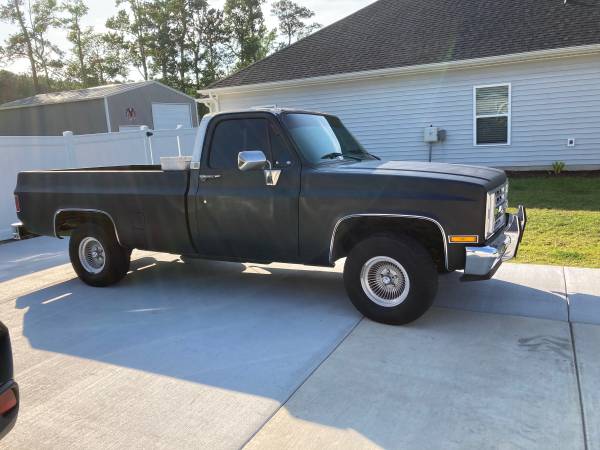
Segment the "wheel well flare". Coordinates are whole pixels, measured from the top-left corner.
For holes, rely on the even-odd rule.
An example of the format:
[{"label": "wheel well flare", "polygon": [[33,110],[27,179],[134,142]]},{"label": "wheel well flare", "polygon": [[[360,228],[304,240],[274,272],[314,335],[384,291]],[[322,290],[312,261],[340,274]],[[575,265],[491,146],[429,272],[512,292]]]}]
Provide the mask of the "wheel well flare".
[{"label": "wheel well flare", "polygon": [[112,217],[107,212],[99,210],[79,209],[62,209],[55,212],[53,222],[54,232],[55,236],[59,238],[63,235],[69,235],[71,231],[84,223],[93,223],[104,227],[108,230],[113,231],[119,243],[120,242],[115,223]]},{"label": "wheel well flare", "polygon": [[377,234],[409,236],[421,243],[431,255],[435,263],[441,267],[448,268],[446,238],[444,230],[440,223],[431,218],[412,216],[393,216],[389,215],[365,216],[358,215],[342,218],[336,225],[332,235],[329,259],[332,264],[337,260],[346,256],[356,244],[369,237]]}]

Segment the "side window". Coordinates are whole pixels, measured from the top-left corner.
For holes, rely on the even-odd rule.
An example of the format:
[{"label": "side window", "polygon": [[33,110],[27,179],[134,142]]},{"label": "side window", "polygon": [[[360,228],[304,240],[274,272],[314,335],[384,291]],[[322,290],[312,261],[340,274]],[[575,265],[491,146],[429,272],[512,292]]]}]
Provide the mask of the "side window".
[{"label": "side window", "polygon": [[262,150],[269,158],[269,148],[268,123],[266,119],[232,119],[222,121],[217,124],[213,134],[209,154],[209,167],[219,169],[237,169],[237,160],[239,152],[247,150]]},{"label": "side window", "polygon": [[271,121],[269,124],[269,133],[273,162],[276,167],[285,167],[294,161],[293,154],[280,128]]},{"label": "side window", "polygon": [[511,114],[511,87],[508,83],[501,85],[474,87],[474,145],[503,145],[510,144]]}]

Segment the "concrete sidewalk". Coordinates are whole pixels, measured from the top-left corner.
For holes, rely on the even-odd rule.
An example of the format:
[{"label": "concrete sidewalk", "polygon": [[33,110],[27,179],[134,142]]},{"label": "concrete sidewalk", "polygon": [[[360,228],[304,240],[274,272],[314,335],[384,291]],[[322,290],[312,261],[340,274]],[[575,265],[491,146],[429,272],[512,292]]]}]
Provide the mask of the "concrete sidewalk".
[{"label": "concrete sidewalk", "polygon": [[436,307],[418,322],[405,327],[383,326],[361,318],[345,296],[339,266],[331,270],[281,264],[261,265],[195,261],[183,263],[177,256],[135,251],[131,274],[119,285],[103,289],[90,288],[76,279],[66,256],[66,241],[38,238],[0,246],[0,318],[11,330],[17,377],[22,389],[22,408],[16,429],[0,443],[0,448],[238,448],[246,444],[252,448],[382,447],[393,448],[581,448],[600,449],[600,359],[600,330],[597,310],[600,303],[600,271],[539,266],[504,265],[494,281],[460,284],[454,274],[442,277]]}]

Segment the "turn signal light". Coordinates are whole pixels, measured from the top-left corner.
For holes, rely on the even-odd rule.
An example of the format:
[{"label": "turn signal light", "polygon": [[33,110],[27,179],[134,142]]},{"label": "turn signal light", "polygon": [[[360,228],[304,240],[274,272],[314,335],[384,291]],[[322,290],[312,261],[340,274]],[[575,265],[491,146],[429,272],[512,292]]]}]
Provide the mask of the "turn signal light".
[{"label": "turn signal light", "polygon": [[19,213],[21,212],[20,200],[18,196],[18,195],[15,194],[14,197],[15,202],[16,212]]},{"label": "turn signal light", "polygon": [[17,401],[15,393],[12,388],[7,390],[7,391],[0,395],[0,415],[4,415],[11,410],[16,407]]},{"label": "turn signal light", "polygon": [[449,242],[452,243],[478,243],[479,239],[477,235],[461,235],[459,236],[449,236]]}]

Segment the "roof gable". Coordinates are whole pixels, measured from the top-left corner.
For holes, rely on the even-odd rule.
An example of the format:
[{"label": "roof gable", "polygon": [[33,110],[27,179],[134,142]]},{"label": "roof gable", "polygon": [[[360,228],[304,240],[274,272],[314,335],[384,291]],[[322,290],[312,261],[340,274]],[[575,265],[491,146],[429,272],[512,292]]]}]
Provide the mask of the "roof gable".
[{"label": "roof gable", "polygon": [[310,78],[348,73],[440,63],[587,45],[600,43],[600,0],[569,0],[565,6],[564,0],[380,0],[275,54],[213,84],[208,88],[220,88]]}]

